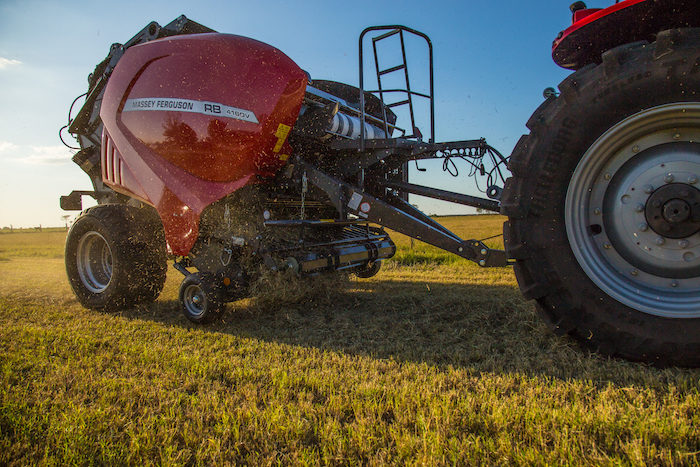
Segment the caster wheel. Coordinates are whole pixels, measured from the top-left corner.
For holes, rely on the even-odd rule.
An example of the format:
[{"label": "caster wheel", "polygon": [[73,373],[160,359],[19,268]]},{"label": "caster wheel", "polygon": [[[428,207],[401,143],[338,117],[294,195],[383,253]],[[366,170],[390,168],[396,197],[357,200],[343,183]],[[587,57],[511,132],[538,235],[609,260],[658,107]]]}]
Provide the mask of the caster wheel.
[{"label": "caster wheel", "polygon": [[225,304],[210,289],[206,284],[206,280],[201,274],[191,274],[184,279],[180,286],[179,293],[179,301],[185,317],[196,324],[209,322],[217,316],[223,309]]}]

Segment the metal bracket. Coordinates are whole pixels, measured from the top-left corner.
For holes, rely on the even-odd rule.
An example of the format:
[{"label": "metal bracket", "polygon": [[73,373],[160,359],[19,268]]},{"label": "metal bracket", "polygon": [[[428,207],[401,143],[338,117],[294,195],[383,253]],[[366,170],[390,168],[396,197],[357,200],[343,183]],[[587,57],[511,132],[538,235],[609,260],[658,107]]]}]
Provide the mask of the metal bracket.
[{"label": "metal bracket", "polygon": [[492,249],[487,246],[481,241],[472,239],[466,242],[466,246],[476,253],[476,257],[472,259],[472,260],[482,267],[505,267],[511,265],[512,261],[508,259],[505,250]]}]

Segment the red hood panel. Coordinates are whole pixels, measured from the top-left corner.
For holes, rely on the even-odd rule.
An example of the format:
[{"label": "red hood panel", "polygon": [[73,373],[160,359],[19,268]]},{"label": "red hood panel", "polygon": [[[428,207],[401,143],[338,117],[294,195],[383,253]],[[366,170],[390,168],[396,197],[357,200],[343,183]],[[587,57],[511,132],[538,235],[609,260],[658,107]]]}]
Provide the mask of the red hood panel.
[{"label": "red hood panel", "polygon": [[[100,114],[109,135],[133,178],[128,178],[135,186],[116,186],[115,180],[104,180],[118,191],[137,194],[157,207],[166,227],[166,236],[174,253],[186,255],[197,237],[196,224],[203,208],[259,177],[272,177],[283,165],[291,150],[285,140],[298,115],[306,87],[307,75],[282,52],[264,43],[239,36],[213,33],[181,36],[154,41],[128,49],[116,67],[107,86]],[[172,220],[185,211],[194,217],[180,228]]]}]

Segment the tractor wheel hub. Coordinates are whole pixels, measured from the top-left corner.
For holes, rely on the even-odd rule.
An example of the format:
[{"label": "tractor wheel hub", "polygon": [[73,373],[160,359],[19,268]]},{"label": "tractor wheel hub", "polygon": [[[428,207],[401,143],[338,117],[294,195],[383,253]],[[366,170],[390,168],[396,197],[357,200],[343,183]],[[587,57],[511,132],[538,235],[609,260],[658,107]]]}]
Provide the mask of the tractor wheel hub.
[{"label": "tractor wheel hub", "polygon": [[694,213],[700,208],[700,190],[687,184],[679,183],[672,183],[661,187],[652,193],[646,204],[645,211],[647,222],[653,231],[668,238],[676,239],[689,237],[700,231],[700,221],[694,218]]}]

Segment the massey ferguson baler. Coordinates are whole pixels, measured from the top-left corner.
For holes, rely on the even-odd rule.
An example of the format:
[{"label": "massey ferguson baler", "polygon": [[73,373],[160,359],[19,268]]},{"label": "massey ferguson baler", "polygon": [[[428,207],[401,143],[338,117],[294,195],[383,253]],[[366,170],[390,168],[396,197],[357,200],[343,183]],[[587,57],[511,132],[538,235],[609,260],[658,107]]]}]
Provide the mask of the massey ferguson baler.
[{"label": "massey ferguson baler", "polygon": [[[77,299],[87,308],[115,310],[155,300],[163,287],[168,257],[184,276],[179,295],[183,312],[192,321],[203,322],[215,317],[225,303],[246,296],[250,282],[263,270],[292,270],[303,276],[344,269],[369,278],[396,250],[384,226],[488,267],[513,265],[523,294],[533,300],[557,332],[569,334],[601,353],[662,364],[699,365],[700,359],[700,32],[695,1],[626,0],[604,9],[589,9],[580,1],[572,5],[573,24],[559,34],[552,47],[555,63],[575,71],[555,89],[545,89],[545,100],[526,124],[532,133],[521,138],[510,158],[505,158],[482,138],[449,142],[435,142],[431,42],[425,34],[403,26],[370,27],[360,34],[359,86],[315,79],[275,47],[248,38],[215,32],[182,16],[164,27],[153,22],[126,43],[113,45],[107,58],[91,73],[84,105],[67,127],[81,145],[73,160],[90,176],[95,190],[61,197],[62,209],[82,210],[82,195],[92,196],[99,204],[82,212],[68,233],[65,266]],[[412,193],[508,215],[504,228],[505,251],[491,249],[479,240],[464,240],[407,202]],[[439,158],[449,170],[458,159],[486,182],[484,198],[409,183],[407,163]],[[412,90],[404,44],[410,35],[425,40],[429,67],[427,91]],[[402,51],[389,68],[381,67],[377,51],[390,40]],[[376,87],[365,89],[365,49],[372,44]],[[429,128],[418,129],[416,111],[419,100],[427,101]],[[402,86],[387,86],[388,77],[401,77]]]}]

